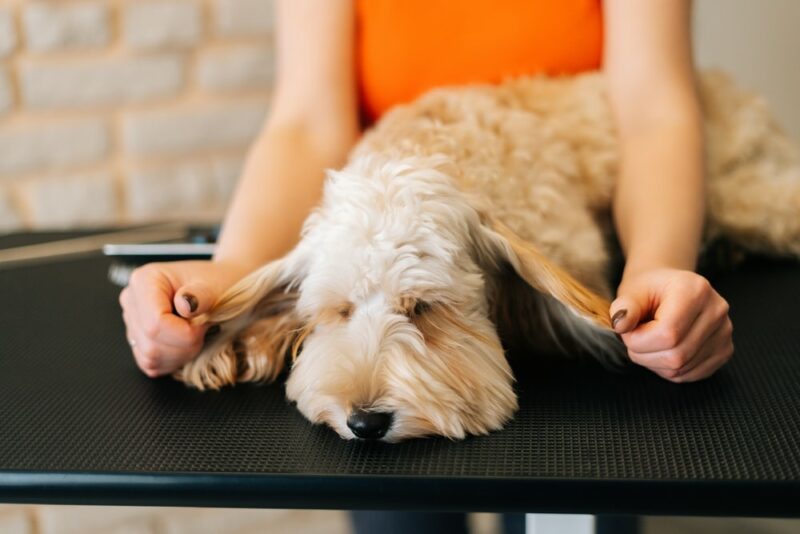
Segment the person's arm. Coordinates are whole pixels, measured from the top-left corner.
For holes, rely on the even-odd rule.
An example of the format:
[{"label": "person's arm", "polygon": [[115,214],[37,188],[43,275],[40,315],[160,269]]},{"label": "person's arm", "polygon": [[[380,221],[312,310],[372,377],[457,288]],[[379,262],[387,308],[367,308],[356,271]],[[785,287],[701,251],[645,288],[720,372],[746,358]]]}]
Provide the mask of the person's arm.
[{"label": "person's arm", "polygon": [[207,311],[224,291],[250,271],[288,251],[298,239],[302,223],[321,196],[324,169],[340,166],[359,135],[353,61],[354,19],[352,0],[280,0],[277,5],[277,79],[271,110],[262,132],[251,148],[238,186],[228,210],[213,261],[185,261],[147,264],[135,270],[119,298],[128,340],[137,364],[144,373],[152,377],[171,373],[195,357],[201,349],[208,326],[187,320]]},{"label": "person's arm", "polygon": [[302,223],[321,196],[324,169],[341,166],[359,134],[354,59],[354,14],[351,0],[280,0],[276,6],[277,26],[277,77],[271,112],[261,134],[252,146],[241,178],[225,218],[214,261],[236,265],[246,272],[285,253],[297,242]]},{"label": "person's arm", "polygon": [[728,306],[704,278],[694,273],[703,226],[705,201],[702,116],[696,90],[691,47],[691,6],[689,0],[607,0],[604,4],[606,27],[604,67],[612,109],[620,139],[620,169],[613,202],[615,224],[627,260],[622,281],[610,312],[633,360],[672,381],[691,381],[707,377],[727,361],[733,352]]}]

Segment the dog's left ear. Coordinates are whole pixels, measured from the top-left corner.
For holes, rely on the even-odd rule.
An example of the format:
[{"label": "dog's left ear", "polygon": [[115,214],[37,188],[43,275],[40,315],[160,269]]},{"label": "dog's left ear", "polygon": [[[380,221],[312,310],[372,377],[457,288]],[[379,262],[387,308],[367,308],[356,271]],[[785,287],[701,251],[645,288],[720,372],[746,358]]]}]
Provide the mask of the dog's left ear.
[{"label": "dog's left ear", "polygon": [[624,356],[623,346],[613,331],[609,314],[610,302],[587,287],[539,251],[535,245],[522,239],[504,224],[485,210],[478,210],[480,224],[474,237],[481,259],[500,271],[503,263],[509,264],[521,279],[546,298],[538,299],[537,308],[548,317],[539,317],[559,346],[564,333],[580,347],[592,353],[604,361],[619,362]]},{"label": "dog's left ear", "polygon": [[532,243],[525,241],[499,220],[484,212],[480,212],[483,245],[490,247],[490,257],[501,258],[510,264],[518,275],[536,290],[555,299],[598,327],[612,329],[609,314],[610,301],[590,290],[566,271],[545,257]]}]

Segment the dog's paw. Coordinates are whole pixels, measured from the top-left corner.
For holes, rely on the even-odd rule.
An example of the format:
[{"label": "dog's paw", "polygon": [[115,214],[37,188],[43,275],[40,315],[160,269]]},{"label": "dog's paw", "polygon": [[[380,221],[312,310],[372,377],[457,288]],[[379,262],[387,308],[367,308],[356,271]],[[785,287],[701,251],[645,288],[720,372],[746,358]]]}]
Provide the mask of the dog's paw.
[{"label": "dog's paw", "polygon": [[238,370],[237,356],[232,343],[227,343],[220,348],[213,350],[205,350],[194,360],[188,363],[173,374],[174,378],[202,391],[207,389],[218,390],[227,385],[232,385],[237,382]]}]

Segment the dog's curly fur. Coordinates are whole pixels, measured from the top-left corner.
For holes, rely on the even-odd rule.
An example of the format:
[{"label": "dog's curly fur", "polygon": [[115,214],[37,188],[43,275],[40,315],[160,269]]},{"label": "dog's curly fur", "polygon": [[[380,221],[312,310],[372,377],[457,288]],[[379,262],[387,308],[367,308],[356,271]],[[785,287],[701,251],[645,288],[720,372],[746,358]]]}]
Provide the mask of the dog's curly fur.
[{"label": "dog's curly fur", "polygon": [[[229,290],[202,320],[221,325],[221,334],[175,376],[196,388],[217,388],[240,381],[272,381],[282,371],[287,354],[292,362],[286,393],[310,421],[328,424],[345,439],[356,437],[347,420],[355,411],[392,413],[391,426],[378,436],[387,442],[434,433],[456,439],[501,428],[517,409],[512,375],[497,333],[498,327],[542,350],[583,351],[612,363],[624,361],[625,350],[609,326],[607,229],[618,160],[617,140],[601,74],[593,73],[571,78],[526,78],[494,86],[435,89],[412,104],[395,108],[361,139],[343,170],[329,172],[322,203],[306,221],[300,243],[287,256],[262,267]],[[708,195],[706,241],[722,236],[750,250],[800,257],[800,155],[771,119],[763,100],[738,89],[721,74],[703,75],[700,91],[706,117]]]}]

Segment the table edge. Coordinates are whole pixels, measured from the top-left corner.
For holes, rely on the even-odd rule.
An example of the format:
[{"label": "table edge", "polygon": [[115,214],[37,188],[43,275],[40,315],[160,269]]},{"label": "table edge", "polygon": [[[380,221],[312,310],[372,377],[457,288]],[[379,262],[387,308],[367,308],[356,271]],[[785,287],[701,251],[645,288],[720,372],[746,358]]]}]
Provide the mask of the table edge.
[{"label": "table edge", "polygon": [[651,480],[470,477],[296,474],[73,472],[54,472],[1,470],[0,475],[0,503],[211,507],[234,508],[372,509],[498,512],[584,513],[591,514],[741,516],[762,517],[800,517],[800,480],[743,481],[739,480]]}]

